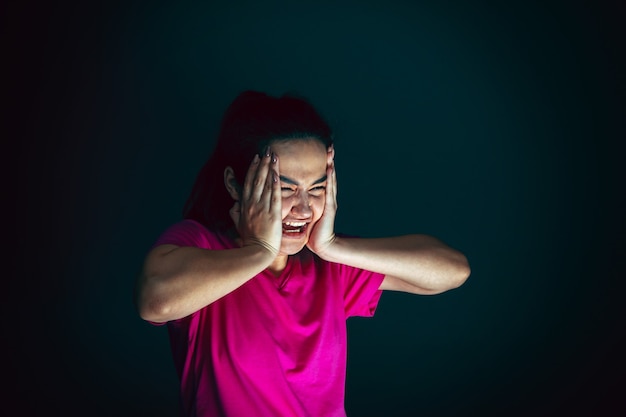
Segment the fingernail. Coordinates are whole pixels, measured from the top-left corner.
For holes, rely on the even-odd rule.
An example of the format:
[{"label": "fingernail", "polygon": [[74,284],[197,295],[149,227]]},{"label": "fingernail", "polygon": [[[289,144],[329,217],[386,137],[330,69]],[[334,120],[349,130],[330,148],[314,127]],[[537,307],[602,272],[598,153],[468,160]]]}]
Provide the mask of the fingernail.
[{"label": "fingernail", "polygon": [[271,158],[272,163],[276,163],[277,159],[276,154],[272,152],[272,160]]},{"label": "fingernail", "polygon": [[269,157],[270,155],[271,154],[269,144],[266,148],[264,153],[266,157]]},{"label": "fingernail", "polygon": [[258,163],[259,161],[259,155],[257,154],[256,153],[253,159],[253,163]]}]

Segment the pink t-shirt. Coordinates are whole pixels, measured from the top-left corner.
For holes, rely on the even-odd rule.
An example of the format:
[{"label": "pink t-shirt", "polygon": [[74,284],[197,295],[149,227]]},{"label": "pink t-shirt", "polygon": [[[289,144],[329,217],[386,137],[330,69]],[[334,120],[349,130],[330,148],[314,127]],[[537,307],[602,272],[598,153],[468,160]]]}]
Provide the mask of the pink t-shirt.
[{"label": "pink t-shirt", "polygon": [[[344,403],[347,348],[346,319],[351,316],[373,316],[382,292],[378,290],[384,275],[339,264],[324,261],[305,248],[298,255],[289,257],[287,265],[279,278],[266,270],[251,279],[238,289],[187,317],[167,323],[175,365],[181,381],[181,408],[183,416],[272,417],[323,417],[346,416]],[[170,227],[154,244],[171,244],[217,250],[237,247],[232,240],[212,232],[193,220],[184,220]]]}]

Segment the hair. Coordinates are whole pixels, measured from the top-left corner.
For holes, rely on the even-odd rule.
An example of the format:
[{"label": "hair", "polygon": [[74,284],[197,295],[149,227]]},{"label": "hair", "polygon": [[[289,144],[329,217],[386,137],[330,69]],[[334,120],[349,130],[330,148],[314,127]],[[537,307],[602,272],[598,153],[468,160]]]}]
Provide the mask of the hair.
[{"label": "hair", "polygon": [[199,172],[183,210],[183,218],[197,221],[205,226],[216,230],[225,231],[233,224],[229,214],[233,201],[224,184],[224,171],[227,166],[232,167],[238,184],[243,185],[248,168],[255,154],[261,155],[270,142],[297,139],[313,138],[323,143],[327,148],[333,144],[333,136],[331,128],[324,119],[306,99],[292,94],[285,94],[279,97],[273,97],[261,92],[253,91],[244,91],[236,97],[228,107],[222,119],[216,145],[212,153]]}]

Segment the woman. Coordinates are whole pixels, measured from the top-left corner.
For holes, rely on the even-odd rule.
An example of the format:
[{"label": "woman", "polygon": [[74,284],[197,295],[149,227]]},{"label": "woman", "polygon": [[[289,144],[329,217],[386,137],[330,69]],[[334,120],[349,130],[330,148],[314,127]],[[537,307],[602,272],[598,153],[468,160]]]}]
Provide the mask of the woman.
[{"label": "woman", "polygon": [[223,119],[216,148],[200,172],[185,207],[184,220],[166,229],[147,255],[143,270],[137,282],[137,304],[141,318],[153,323],[167,323],[175,365],[181,381],[181,408],[183,416],[345,416],[344,395],[346,364],[346,319],[351,316],[372,316],[383,289],[433,295],[460,286],[470,274],[465,256],[432,237],[417,234],[386,238],[366,239],[339,235],[334,232],[337,187],[332,136],[329,126],[306,100],[291,96],[273,97],[250,90],[239,95],[229,107]]}]

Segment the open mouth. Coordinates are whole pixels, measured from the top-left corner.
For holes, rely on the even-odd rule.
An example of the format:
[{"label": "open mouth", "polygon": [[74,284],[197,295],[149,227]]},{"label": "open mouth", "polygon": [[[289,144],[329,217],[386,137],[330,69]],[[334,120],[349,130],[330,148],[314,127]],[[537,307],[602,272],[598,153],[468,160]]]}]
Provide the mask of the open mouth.
[{"label": "open mouth", "polygon": [[291,235],[297,235],[301,234],[305,232],[307,228],[307,223],[305,222],[285,222],[282,224],[283,232],[284,234]]}]

